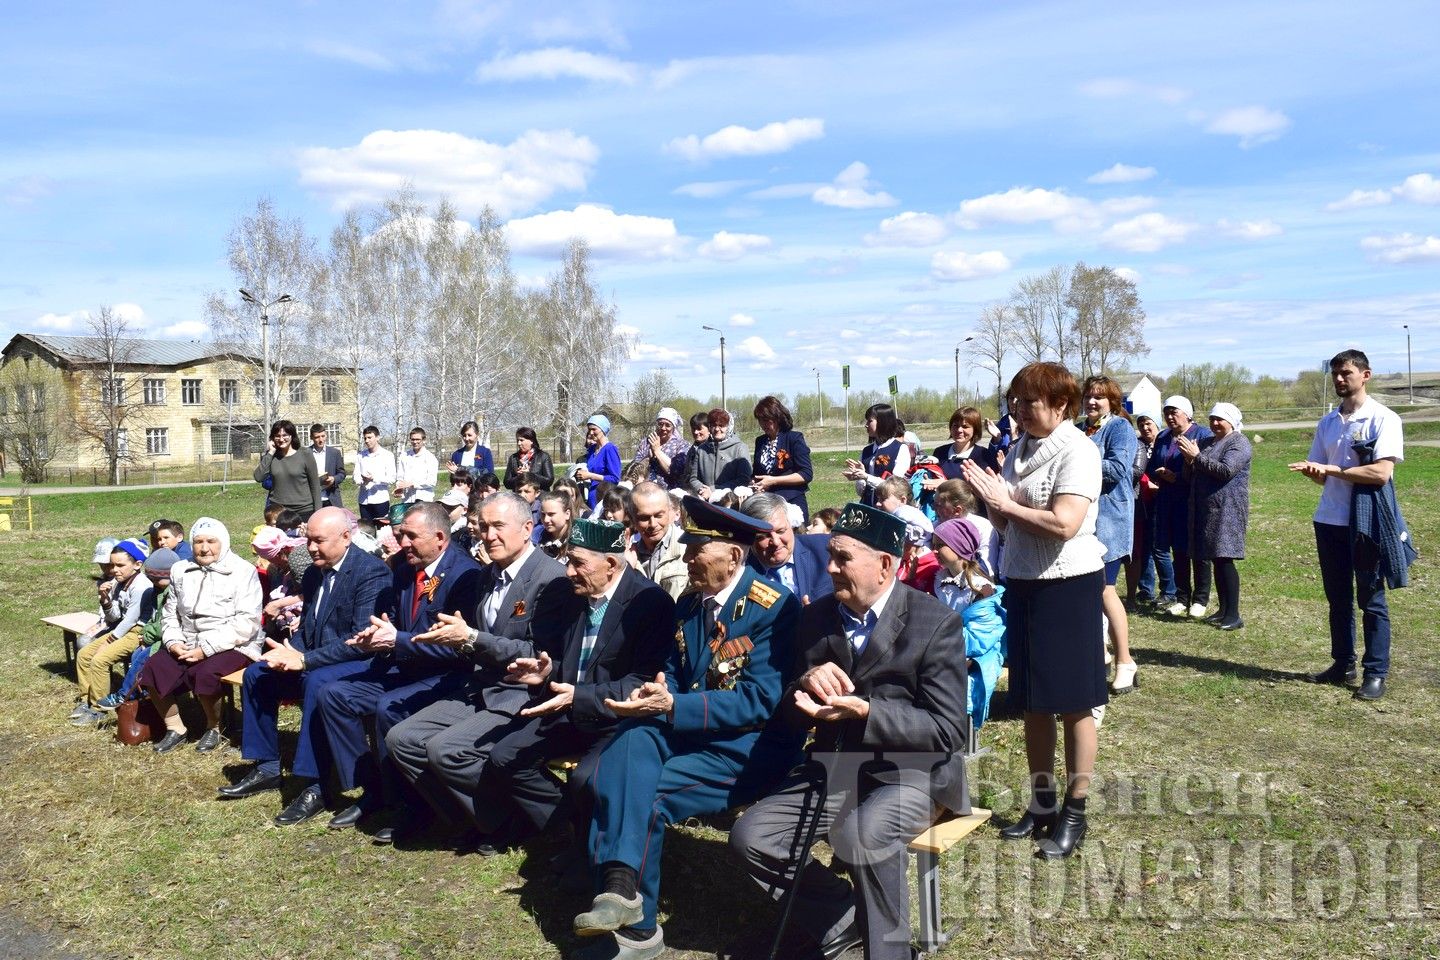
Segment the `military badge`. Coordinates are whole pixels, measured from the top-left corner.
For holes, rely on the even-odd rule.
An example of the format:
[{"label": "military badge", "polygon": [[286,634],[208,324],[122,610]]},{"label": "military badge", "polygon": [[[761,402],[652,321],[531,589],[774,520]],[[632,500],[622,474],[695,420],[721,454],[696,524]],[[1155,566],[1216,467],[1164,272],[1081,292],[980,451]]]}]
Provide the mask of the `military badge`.
[{"label": "military badge", "polygon": [[714,690],[732,690],[738,682],[747,663],[754,644],[747,635],[729,640],[712,642],[711,647],[713,658],[707,674],[707,688]]},{"label": "military badge", "polygon": [[526,612],[526,605],[524,599],[520,599],[515,602],[512,611],[512,618],[516,618],[523,617]]},{"label": "military badge", "polygon": [[736,601],[732,616],[732,622],[739,620],[743,616],[747,598],[743,596]]},{"label": "military badge", "polygon": [[430,578],[422,589],[421,592],[427,602],[433,602],[436,593],[446,574],[442,573]]},{"label": "military badge", "polygon": [[687,647],[684,633],[683,622],[677,624],[675,635],[675,641],[679,655],[680,663],[682,667],[687,666]]}]

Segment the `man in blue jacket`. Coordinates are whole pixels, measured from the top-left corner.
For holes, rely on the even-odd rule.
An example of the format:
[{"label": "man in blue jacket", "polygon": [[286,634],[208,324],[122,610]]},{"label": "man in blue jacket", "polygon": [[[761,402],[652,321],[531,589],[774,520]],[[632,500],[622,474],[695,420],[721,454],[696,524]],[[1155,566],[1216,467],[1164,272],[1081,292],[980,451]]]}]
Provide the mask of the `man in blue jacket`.
[{"label": "man in blue jacket", "polygon": [[675,610],[675,641],[665,671],[623,700],[605,702],[613,713],[628,718],[601,754],[594,777],[595,805],[590,838],[591,861],[602,881],[590,910],[575,917],[574,928],[579,935],[600,937],[581,957],[641,960],[660,956],[666,947],[655,917],[665,825],[748,802],[766,793],[798,758],[802,736],[774,717],[797,658],[792,642],[800,606],[791,591],[762,579],[745,563],[750,544],[769,527],[764,522],[687,495],[684,500],[686,555],[693,590],[682,597]]},{"label": "man in blue jacket", "polygon": [[269,651],[245,671],[242,687],[243,721],[242,756],[257,763],[240,782],[218,788],[221,798],[240,798],[281,787],[278,739],[278,710],[282,701],[299,700],[302,706],[301,731],[291,774],[318,791],[316,783],[332,761],[322,725],[314,720],[320,693],[326,681],[354,671],[354,661],[364,658],[365,652],[345,642],[368,626],[373,615],[391,607],[391,572],[382,561],[352,545],[349,515],[337,507],[317,509],[305,526],[312,563],[301,582],[305,609],[296,634],[282,645],[268,640]]},{"label": "man in blue jacket", "polygon": [[771,582],[785,586],[805,605],[833,592],[833,586],[829,572],[828,535],[796,534],[788,516],[786,500],[775,494],[757,494],[746,499],[740,511],[756,520],[768,523],[771,530],[756,535],[748,562],[758,574]]}]

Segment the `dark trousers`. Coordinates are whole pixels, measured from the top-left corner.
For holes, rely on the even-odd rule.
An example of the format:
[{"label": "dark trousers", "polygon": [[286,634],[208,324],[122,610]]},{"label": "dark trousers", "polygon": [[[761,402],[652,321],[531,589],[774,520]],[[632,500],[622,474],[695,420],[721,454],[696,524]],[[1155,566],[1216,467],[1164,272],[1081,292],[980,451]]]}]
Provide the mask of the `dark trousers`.
[{"label": "dark trousers", "polygon": [[[386,804],[399,803],[400,785],[388,760],[386,737],[390,729],[411,714],[456,691],[465,684],[469,675],[456,671],[446,671],[422,678],[406,672],[387,658],[370,661],[367,669],[354,675],[333,680],[325,685],[319,696],[318,716],[323,724],[342,790],[364,787],[368,794],[375,789]],[[376,729],[376,746],[372,752],[366,723],[373,715]]]},{"label": "dark trousers", "polygon": [[[493,832],[518,815],[519,830],[525,834],[544,832],[567,819],[585,814],[584,822],[588,824],[589,797],[596,761],[609,735],[579,728],[566,719],[536,717],[509,728],[491,747],[476,795],[476,824],[484,832]],[[550,760],[576,755],[580,756],[578,767],[571,771],[565,783],[547,768]],[[567,791],[578,801],[574,808],[566,804]]]},{"label": "dark trousers", "polygon": [[1207,561],[1196,559],[1190,554],[1177,549],[1173,551],[1174,559],[1174,573],[1177,599],[1188,607],[1193,604],[1208,605],[1211,591],[1211,568]]},{"label": "dark trousers", "polygon": [[251,664],[245,671],[242,684],[242,757],[257,761],[260,770],[271,775],[279,774],[278,713],[282,701],[300,700],[302,714],[298,744],[291,770],[292,774],[303,779],[319,780],[332,764],[332,757],[323,724],[315,716],[322,690],[328,682],[359,673],[367,667],[367,661],[350,661],[303,671],[276,671],[262,661]]},{"label": "dark trousers", "polygon": [[386,502],[371,504],[358,504],[358,515],[363,519],[378,523],[388,520],[390,505],[388,499]]},{"label": "dark trousers", "polygon": [[1353,542],[1348,526],[1316,523],[1315,528],[1321,577],[1328,603],[1332,659],[1347,667],[1355,662],[1355,611],[1357,603],[1362,613],[1364,655],[1361,662],[1365,677],[1387,677],[1390,657],[1391,629],[1384,580],[1379,576],[1379,554],[1369,541]]},{"label": "dark trousers", "polygon": [[[793,916],[795,926],[820,944],[838,935],[853,921],[860,927],[868,960],[909,960],[910,952],[908,841],[932,824],[940,809],[924,791],[910,785],[878,783],[862,773],[828,784],[819,763],[812,761],[796,769],[775,792],[750,808],[733,826],[728,843],[741,858],[748,873],[777,901],[800,875]],[[849,869],[854,887],[812,858],[802,865],[798,861],[811,818],[818,815],[817,839],[828,839],[836,859]]]},{"label": "dark trousers", "polygon": [[415,788],[437,813],[453,823],[478,820],[476,793],[492,745],[506,731],[525,722],[511,713],[486,709],[478,691],[467,689],[452,697],[438,700],[392,727],[384,737],[392,764]]}]

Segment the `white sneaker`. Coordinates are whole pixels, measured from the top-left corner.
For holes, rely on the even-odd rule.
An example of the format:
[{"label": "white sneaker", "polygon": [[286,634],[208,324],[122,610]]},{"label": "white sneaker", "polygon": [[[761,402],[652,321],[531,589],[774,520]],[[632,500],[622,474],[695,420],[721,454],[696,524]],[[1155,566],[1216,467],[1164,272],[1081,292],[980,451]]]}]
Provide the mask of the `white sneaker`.
[{"label": "white sneaker", "polygon": [[1138,687],[1137,673],[1138,665],[1134,661],[1127,663],[1117,663],[1115,679],[1111,685],[1112,692],[1116,694],[1130,693]]},{"label": "white sneaker", "polygon": [[1092,708],[1092,716],[1094,720],[1096,729],[1101,729],[1106,711],[1106,705],[1101,705],[1096,707]]},{"label": "white sneaker", "polygon": [[1188,613],[1191,618],[1200,618],[1204,617],[1207,608],[1205,604],[1195,603],[1188,608]]},{"label": "white sneaker", "polygon": [[1187,606],[1182,602],[1177,601],[1169,606],[1166,612],[1173,616],[1184,616],[1187,612]]}]

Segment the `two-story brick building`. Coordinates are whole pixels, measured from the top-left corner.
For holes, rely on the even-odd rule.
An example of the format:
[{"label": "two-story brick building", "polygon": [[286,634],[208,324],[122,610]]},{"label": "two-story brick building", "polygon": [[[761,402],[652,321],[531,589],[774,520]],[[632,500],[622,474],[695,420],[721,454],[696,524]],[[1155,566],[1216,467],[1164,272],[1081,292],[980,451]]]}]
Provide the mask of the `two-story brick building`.
[{"label": "two-story brick building", "polygon": [[[95,338],[19,333],[0,351],[0,429],[4,429],[12,464],[17,456],[17,432],[50,433],[50,437],[32,437],[29,442],[53,445],[50,467],[93,467],[108,463],[103,441],[106,411],[125,411],[116,442],[128,462],[161,469],[226,458],[253,459],[264,449],[268,430],[262,425],[264,392],[261,360],[200,342],[126,339],[112,381],[102,346]],[[311,423],[327,424],[330,444],[350,451],[359,443],[355,371],[346,367],[272,370],[277,418],[295,421],[306,443]]]}]

